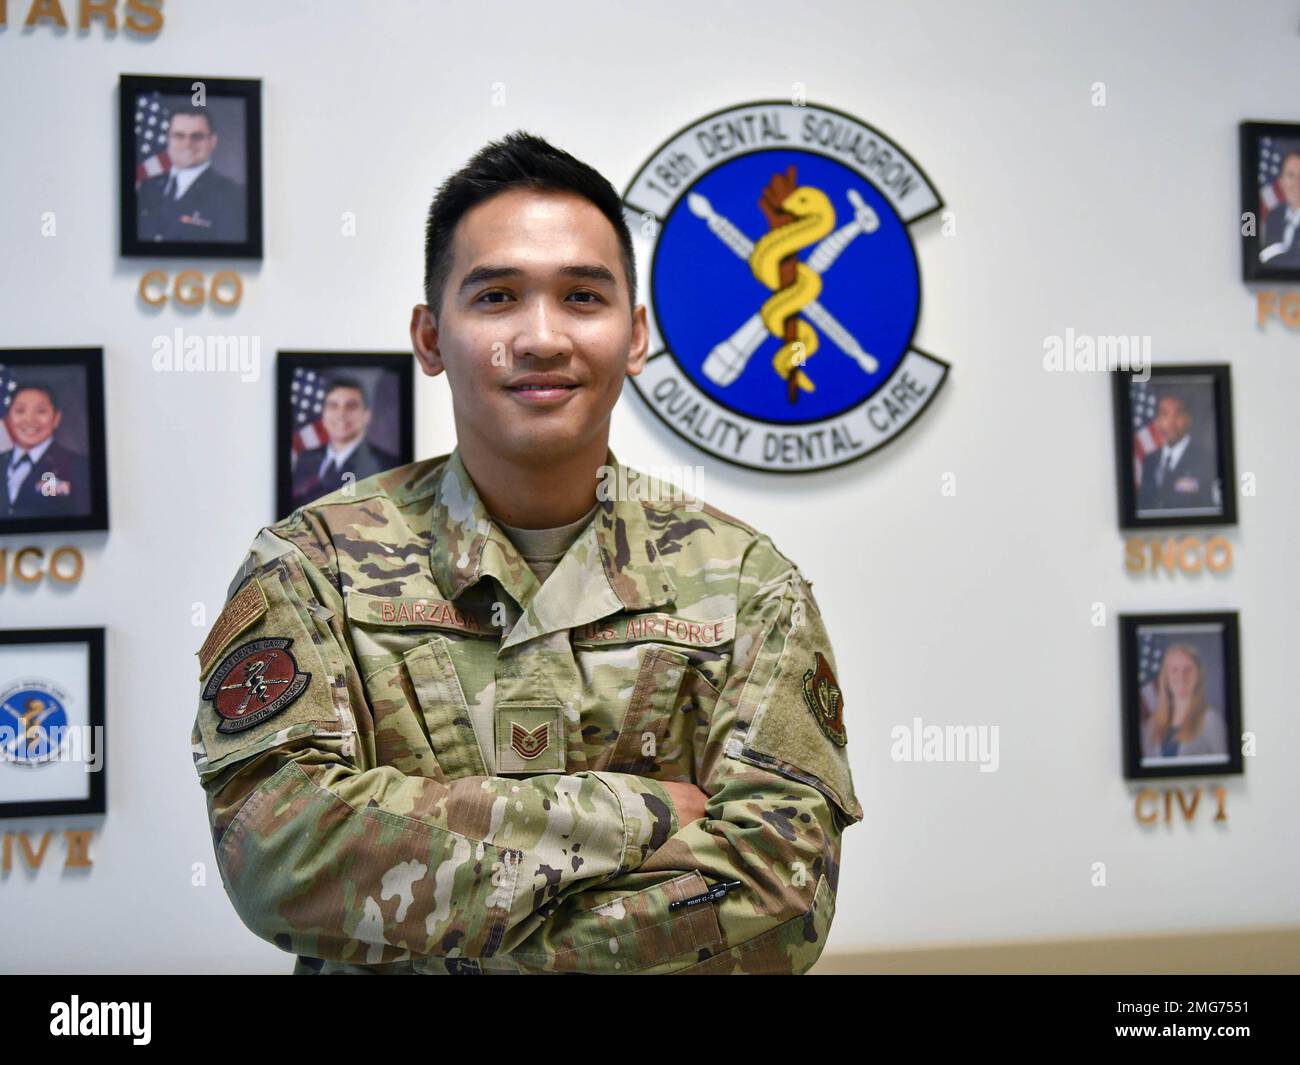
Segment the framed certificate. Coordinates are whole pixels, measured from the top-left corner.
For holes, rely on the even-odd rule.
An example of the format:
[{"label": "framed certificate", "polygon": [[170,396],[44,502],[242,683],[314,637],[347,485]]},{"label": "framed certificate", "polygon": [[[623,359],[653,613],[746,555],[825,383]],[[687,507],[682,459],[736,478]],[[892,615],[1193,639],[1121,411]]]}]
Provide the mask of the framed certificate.
[{"label": "framed certificate", "polygon": [[0,630],[0,818],[106,812],[106,761],[104,703],[104,628]]}]

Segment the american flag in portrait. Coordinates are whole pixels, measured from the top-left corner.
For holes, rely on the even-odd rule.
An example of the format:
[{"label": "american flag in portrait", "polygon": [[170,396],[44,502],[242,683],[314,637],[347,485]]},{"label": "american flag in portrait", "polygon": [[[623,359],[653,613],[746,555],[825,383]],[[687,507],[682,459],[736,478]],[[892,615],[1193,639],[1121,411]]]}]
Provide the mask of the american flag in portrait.
[{"label": "american flag in portrait", "polygon": [[1263,136],[1259,140],[1258,175],[1260,214],[1258,225],[1261,231],[1268,214],[1285,201],[1280,180],[1283,160],[1288,152],[1300,149],[1300,142]]},{"label": "american flag in portrait", "polygon": [[290,402],[293,414],[292,459],[294,463],[301,452],[324,445],[327,437],[321,418],[327,382],[325,375],[314,370],[299,367],[294,369],[290,389]]},{"label": "american flag in portrait", "polygon": [[[18,383],[16,376],[12,369],[4,364],[0,364],[0,419],[5,417],[8,413],[11,402]],[[12,449],[13,443],[8,433],[7,426],[1,419],[0,422],[0,451],[6,451]]]},{"label": "american flag in portrait", "polygon": [[1143,724],[1155,710],[1158,692],[1157,682],[1165,651],[1170,639],[1164,634],[1145,631],[1139,628],[1138,637],[1138,682],[1142,708],[1141,719]]},{"label": "american flag in portrait", "polygon": [[1151,381],[1129,381],[1134,439],[1133,449],[1134,471],[1134,487],[1140,487],[1143,461],[1147,455],[1164,447],[1164,440],[1154,421],[1159,398]]},{"label": "american flag in portrait", "polygon": [[171,161],[167,153],[167,140],[171,111],[163,101],[160,92],[154,91],[137,95],[134,123],[136,150],[135,184],[137,190],[146,179],[169,172]]}]

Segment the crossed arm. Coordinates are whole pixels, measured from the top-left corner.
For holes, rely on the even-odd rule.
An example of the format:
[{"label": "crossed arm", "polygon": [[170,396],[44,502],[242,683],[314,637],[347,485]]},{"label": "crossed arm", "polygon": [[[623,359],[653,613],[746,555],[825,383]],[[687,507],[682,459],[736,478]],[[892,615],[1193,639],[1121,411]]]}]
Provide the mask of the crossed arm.
[{"label": "crossed arm", "polygon": [[[291,637],[313,682],[298,702],[231,750],[217,734],[202,702],[195,725],[195,763],[206,792],[221,876],[238,913],[252,931],[293,954],[370,965],[412,957],[427,971],[470,958],[485,970],[612,972],[734,971],[803,972],[819,955],[833,914],[843,817],[821,788],[784,765],[769,765],[738,747],[733,727],[763,700],[788,700],[795,670],[780,667],[807,621],[796,620],[800,581],[753,578],[760,587],[737,620],[739,656],[712,716],[700,786],[610,772],[437,780],[374,764],[359,736],[373,735],[372,713],[337,630],[343,605],[301,556],[294,558],[310,580],[315,603],[304,602],[292,574],[272,560],[254,572],[269,607],[248,636]],[[719,900],[681,906],[723,880],[742,886]]]}]

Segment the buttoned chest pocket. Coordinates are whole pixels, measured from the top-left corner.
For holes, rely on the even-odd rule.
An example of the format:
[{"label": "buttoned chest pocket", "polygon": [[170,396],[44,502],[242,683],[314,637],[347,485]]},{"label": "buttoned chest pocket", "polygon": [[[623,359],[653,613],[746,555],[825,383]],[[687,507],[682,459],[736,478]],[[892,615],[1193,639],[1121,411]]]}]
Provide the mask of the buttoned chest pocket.
[{"label": "buttoned chest pocket", "polygon": [[424,641],[409,647],[399,660],[372,669],[361,676],[372,723],[373,764],[392,766],[405,774],[426,776],[450,781],[466,775],[486,775],[465,695],[445,640],[441,634],[424,634]]},{"label": "buttoned chest pocket", "polygon": [[605,737],[595,756],[593,768],[656,777],[672,772],[681,750],[689,738],[689,724],[679,710],[679,697],[690,663],[686,655],[674,649],[644,646],[635,650],[640,656],[640,665],[617,730]]},{"label": "buttoned chest pocket", "polygon": [[585,686],[583,734],[589,768],[648,776],[658,779],[692,781],[696,774],[695,750],[703,748],[715,689],[696,667],[700,658],[715,659],[731,645],[733,618],[701,623],[658,614],[614,618],[572,632],[574,651]]},{"label": "buttoned chest pocket", "polygon": [[465,684],[454,659],[459,658],[470,664],[482,657],[489,672],[497,644],[489,633],[478,631],[464,615],[450,613],[449,604],[427,599],[390,599],[352,591],[346,600],[349,629],[374,725],[373,736],[375,763],[393,766],[403,772],[453,780],[463,776],[488,775],[473,724]]}]

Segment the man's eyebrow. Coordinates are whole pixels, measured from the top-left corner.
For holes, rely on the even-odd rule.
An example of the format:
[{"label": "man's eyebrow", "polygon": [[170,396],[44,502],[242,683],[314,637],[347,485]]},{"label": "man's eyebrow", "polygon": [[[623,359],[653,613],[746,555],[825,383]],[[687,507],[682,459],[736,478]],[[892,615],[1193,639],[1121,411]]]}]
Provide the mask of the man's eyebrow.
[{"label": "man's eyebrow", "polygon": [[598,264],[578,264],[563,267],[559,272],[564,276],[606,283],[616,287],[617,280],[614,274],[605,266]]},{"label": "man's eyebrow", "polygon": [[[464,276],[458,287],[460,293],[479,284],[498,279],[520,277],[525,272],[517,267],[480,265],[473,268]],[[617,280],[614,274],[605,266],[598,264],[574,264],[561,267],[557,272],[563,276],[608,284],[613,287],[617,287]]]}]

